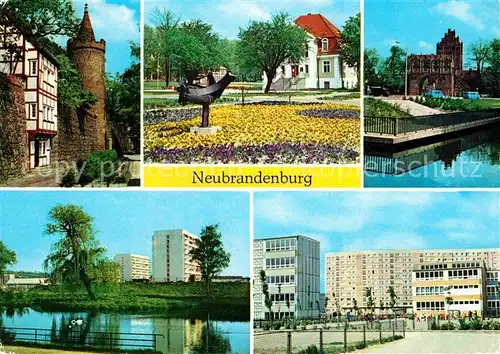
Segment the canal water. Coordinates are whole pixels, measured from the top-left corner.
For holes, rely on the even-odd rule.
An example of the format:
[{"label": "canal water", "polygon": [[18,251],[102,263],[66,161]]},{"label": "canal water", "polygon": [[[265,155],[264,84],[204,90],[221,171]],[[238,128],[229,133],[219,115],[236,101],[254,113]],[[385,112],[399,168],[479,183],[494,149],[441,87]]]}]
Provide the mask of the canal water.
[{"label": "canal water", "polygon": [[[80,313],[52,313],[40,312],[31,309],[1,314],[3,327],[32,328],[66,330],[70,327],[76,328],[80,327],[86,329],[77,331],[77,337],[80,338],[81,333],[89,333],[87,342],[96,341],[96,333],[103,332],[122,333],[121,338],[113,338],[116,347],[124,349],[140,349],[133,345],[150,344],[150,336],[131,336],[127,333],[142,334],[161,334],[158,338],[157,350],[166,353],[186,354],[191,353],[233,353],[246,354],[250,353],[250,323],[219,320],[215,321],[206,319],[186,318],[173,318],[157,315],[98,314]],[[83,322],[79,326],[78,319]],[[39,334],[39,338],[43,336]]]},{"label": "canal water", "polygon": [[420,187],[453,188],[500,187],[500,127],[497,126],[459,136],[448,136],[445,140],[428,142],[422,146],[406,146],[395,151],[388,151],[382,146],[365,145],[364,168],[364,187]]}]

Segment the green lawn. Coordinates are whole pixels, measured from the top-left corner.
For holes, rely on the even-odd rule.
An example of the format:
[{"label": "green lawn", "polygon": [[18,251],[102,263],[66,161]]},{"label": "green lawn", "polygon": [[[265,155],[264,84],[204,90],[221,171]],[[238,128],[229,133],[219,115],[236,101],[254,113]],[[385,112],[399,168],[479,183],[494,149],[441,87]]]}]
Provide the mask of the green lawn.
[{"label": "green lawn", "polygon": [[475,104],[482,108],[483,109],[500,109],[500,98],[495,98],[497,99],[480,99],[475,101]]},{"label": "green lawn", "polygon": [[13,294],[9,292],[0,292],[0,307],[22,308],[29,307],[42,311],[86,311],[132,313],[167,312],[172,315],[190,314],[195,315],[211,312],[221,316],[237,319],[248,319],[250,310],[250,285],[246,283],[214,283],[209,296],[203,283],[197,282],[195,283],[164,283],[146,284],[126,283],[110,285],[95,286],[94,289],[97,297],[95,301],[90,300],[83,288],[68,289],[62,289],[58,286],[40,287],[18,294]]},{"label": "green lawn", "polygon": [[404,117],[411,116],[409,113],[387,102],[378,99],[370,98],[364,98],[364,116],[385,117]]}]

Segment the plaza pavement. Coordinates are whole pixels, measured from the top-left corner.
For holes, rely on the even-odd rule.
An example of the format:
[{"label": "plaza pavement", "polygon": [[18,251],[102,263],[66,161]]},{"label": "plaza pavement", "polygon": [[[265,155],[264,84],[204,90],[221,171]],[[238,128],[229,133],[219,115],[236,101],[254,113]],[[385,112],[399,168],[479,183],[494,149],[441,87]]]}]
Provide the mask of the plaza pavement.
[{"label": "plaza pavement", "polygon": [[406,338],[392,342],[379,345],[371,346],[358,353],[382,353],[405,354],[429,353],[438,354],[447,354],[500,353],[500,332],[496,331],[479,331],[475,332],[463,331],[429,331],[425,332],[410,332],[406,333]]}]

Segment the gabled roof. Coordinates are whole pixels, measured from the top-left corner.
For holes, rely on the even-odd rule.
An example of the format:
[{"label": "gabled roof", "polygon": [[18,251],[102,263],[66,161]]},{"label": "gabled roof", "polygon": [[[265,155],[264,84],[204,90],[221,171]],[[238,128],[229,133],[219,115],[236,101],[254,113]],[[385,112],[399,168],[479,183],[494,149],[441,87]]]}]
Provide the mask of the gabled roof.
[{"label": "gabled roof", "polygon": [[294,22],[299,26],[312,35],[316,38],[333,37],[340,37],[341,35],[340,30],[321,14],[310,14],[299,16]]}]

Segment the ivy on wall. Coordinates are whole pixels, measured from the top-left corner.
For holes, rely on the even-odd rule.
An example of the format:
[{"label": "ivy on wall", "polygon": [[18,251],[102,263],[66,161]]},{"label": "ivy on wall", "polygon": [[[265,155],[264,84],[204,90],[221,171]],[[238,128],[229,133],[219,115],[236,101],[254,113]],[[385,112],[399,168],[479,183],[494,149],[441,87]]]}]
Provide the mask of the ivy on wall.
[{"label": "ivy on wall", "polygon": [[0,115],[4,115],[7,114],[8,110],[12,103],[13,99],[13,95],[10,87],[10,83],[8,79],[6,74],[2,73],[0,73]]}]

